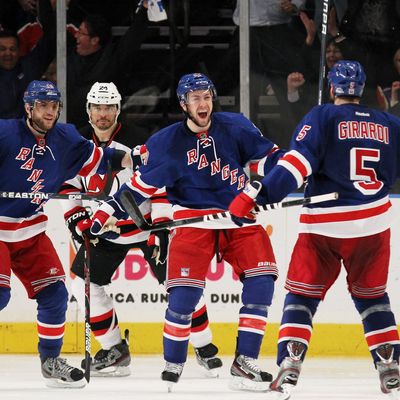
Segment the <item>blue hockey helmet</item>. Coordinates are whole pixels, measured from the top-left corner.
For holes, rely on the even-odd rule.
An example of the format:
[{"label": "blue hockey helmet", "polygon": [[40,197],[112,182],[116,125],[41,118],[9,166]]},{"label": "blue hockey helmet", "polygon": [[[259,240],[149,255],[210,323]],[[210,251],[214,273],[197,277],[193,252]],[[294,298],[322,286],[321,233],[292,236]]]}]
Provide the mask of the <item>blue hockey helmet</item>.
[{"label": "blue hockey helmet", "polygon": [[55,84],[49,81],[43,81],[35,80],[30,82],[24,94],[23,99],[24,103],[27,103],[33,105],[36,100],[51,101],[57,101],[61,103],[61,95],[58,89]]},{"label": "blue hockey helmet", "polygon": [[216,99],[217,95],[216,89],[212,81],[205,75],[201,73],[192,73],[190,74],[183,75],[179,81],[176,92],[179,102],[186,102],[187,98],[187,93],[192,91],[201,90],[210,90],[214,101]]},{"label": "blue hockey helmet", "polygon": [[362,66],[358,61],[341,60],[334,64],[328,74],[328,83],[333,86],[334,94],[337,97],[345,96],[356,97],[361,97],[365,86],[366,76]]}]

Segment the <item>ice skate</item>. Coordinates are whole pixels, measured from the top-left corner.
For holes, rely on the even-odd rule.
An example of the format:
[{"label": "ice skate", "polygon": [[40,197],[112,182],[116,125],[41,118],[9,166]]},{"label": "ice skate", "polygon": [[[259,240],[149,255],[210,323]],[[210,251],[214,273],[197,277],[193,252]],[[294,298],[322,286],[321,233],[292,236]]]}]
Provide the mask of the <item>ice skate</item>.
[{"label": "ice skate", "polygon": [[67,364],[66,359],[58,357],[56,358],[48,358],[43,361],[41,367],[42,374],[45,379],[46,386],[53,388],[81,388],[86,385],[86,381],[84,377],[83,371],[77,368],[71,366]]},{"label": "ice skate", "polygon": [[198,363],[203,369],[208,377],[215,378],[219,376],[220,369],[222,366],[222,362],[220,358],[216,357],[218,349],[214,344],[211,343],[207,345],[200,348],[195,348],[196,359]]},{"label": "ice skate", "polygon": [[282,400],[289,399],[293,388],[297,383],[300,374],[302,361],[302,356],[306,348],[303,343],[296,341],[291,341],[286,345],[290,356],[284,358],[280,365],[280,369],[277,376],[271,384],[270,383],[271,398]]},{"label": "ice skate", "polygon": [[267,391],[269,386],[268,384],[272,381],[272,375],[261,370],[256,363],[256,359],[244,355],[236,354],[235,358],[230,370],[231,378],[229,384],[229,388],[233,390],[256,391]]},{"label": "ice skate", "polygon": [[[129,331],[125,330],[125,338],[118,344],[111,347],[111,349],[107,350],[102,349],[97,352],[92,361],[90,369],[91,376],[96,377],[123,377],[131,375],[130,367],[131,357],[129,347]],[[85,367],[85,361],[83,360],[81,365],[84,370]]]},{"label": "ice skate", "polygon": [[185,363],[176,363],[166,362],[166,365],[164,370],[161,375],[161,379],[167,383],[167,388],[168,392],[172,392],[172,389],[174,385],[178,382],[183,370],[184,364]]},{"label": "ice skate", "polygon": [[376,352],[381,361],[379,361],[375,364],[379,374],[381,391],[386,394],[390,395],[391,398],[398,398],[398,393],[400,385],[399,367],[397,361],[393,360],[394,347],[390,344],[383,344],[376,349]]}]

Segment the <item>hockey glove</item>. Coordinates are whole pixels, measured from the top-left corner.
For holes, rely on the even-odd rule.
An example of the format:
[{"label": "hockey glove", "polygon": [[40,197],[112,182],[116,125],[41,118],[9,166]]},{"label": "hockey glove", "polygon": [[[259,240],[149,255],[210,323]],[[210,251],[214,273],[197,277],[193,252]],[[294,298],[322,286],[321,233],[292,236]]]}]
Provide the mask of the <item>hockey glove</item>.
[{"label": "hockey glove", "polygon": [[154,276],[160,284],[164,284],[166,280],[166,273],[167,265],[164,261],[164,263],[157,263],[155,258],[149,258],[151,259],[147,259],[149,265]]},{"label": "hockey glove", "polygon": [[130,155],[132,162],[132,170],[134,170],[138,169],[141,165],[146,163],[147,159],[146,160],[147,153],[147,149],[145,145],[137,145],[131,150]]},{"label": "hockey glove", "polygon": [[240,194],[235,197],[229,206],[229,212],[230,212],[232,221],[237,225],[241,227],[244,224],[251,224],[256,222],[255,215],[251,211],[256,204],[255,199],[262,187],[261,183],[257,181],[253,181],[252,183],[248,183],[245,188]]},{"label": "hockey glove", "polygon": [[164,283],[166,279],[166,259],[168,254],[169,234],[170,233],[168,229],[159,231],[153,232],[150,236],[147,242],[151,256],[151,260],[149,264],[154,275],[160,284]]},{"label": "hockey glove", "polygon": [[83,235],[87,235],[91,239],[94,237],[91,235],[90,230],[92,223],[90,216],[87,210],[83,207],[77,206],[72,209],[64,214],[65,221],[67,226],[71,233],[74,240],[81,244],[84,242]]},{"label": "hockey glove", "polygon": [[94,214],[92,220],[92,226],[90,230],[92,234],[96,236],[100,236],[106,239],[116,239],[120,234],[114,230],[109,228],[115,226],[115,221],[118,219],[126,219],[128,216],[124,210],[116,200],[111,196],[101,204]]},{"label": "hockey glove", "polygon": [[164,264],[166,260],[168,252],[169,236],[169,229],[157,231],[151,234],[147,242],[147,244],[151,251],[151,258],[154,258],[157,264]]}]

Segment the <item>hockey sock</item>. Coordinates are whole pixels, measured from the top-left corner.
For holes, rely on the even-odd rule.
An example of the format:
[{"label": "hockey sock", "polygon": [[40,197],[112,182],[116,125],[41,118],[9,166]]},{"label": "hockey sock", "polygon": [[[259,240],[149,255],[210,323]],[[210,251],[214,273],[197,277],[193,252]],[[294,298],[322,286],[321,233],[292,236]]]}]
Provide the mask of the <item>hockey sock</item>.
[{"label": "hockey sock", "polygon": [[[122,340],[117,316],[113,304],[113,300],[106,292],[104,287],[90,282],[91,305],[90,312],[90,326],[93,333],[103,349],[108,350],[115,345],[119,344]],[[77,300],[80,309],[83,311],[85,307],[84,290],[84,280],[77,276],[76,276],[71,285],[72,292]]]},{"label": "hockey sock", "polygon": [[5,242],[0,242],[0,310],[4,309],[8,305],[11,295],[10,281],[11,277],[11,261],[9,251],[7,246]]},{"label": "hockey sock", "polygon": [[375,351],[380,345],[389,343],[393,345],[394,351],[393,357],[397,362],[399,359],[399,336],[394,315],[391,310],[390,301],[386,292],[382,297],[370,299],[360,298],[352,296],[353,301],[362,319],[365,337],[372,356],[375,363],[380,360]]},{"label": "hockey sock", "polygon": [[[0,310],[4,309],[8,304],[11,296],[11,289],[8,287],[0,287]],[[1,281],[2,276],[0,274],[0,283]]]},{"label": "hockey sock", "polygon": [[306,345],[306,349],[303,354],[303,359],[304,359],[312,333],[312,320],[314,315],[321,300],[316,298],[309,298],[304,296],[288,293],[286,296],[284,306],[280,329],[279,328],[277,363],[279,367],[283,359],[289,355],[287,348],[287,343],[292,340],[300,342]]},{"label": "hockey sock", "polygon": [[191,324],[192,314],[202,294],[202,289],[193,287],[185,287],[181,286],[171,288],[169,292],[169,301],[168,308],[165,315],[165,320],[163,336],[164,359],[169,362],[178,363],[182,363],[186,362],[188,345],[191,328]]},{"label": "hockey sock", "polygon": [[48,286],[36,295],[37,307],[38,312],[37,319],[37,325],[39,340],[38,349],[42,362],[49,357],[54,358],[59,356],[62,347],[65,325],[65,314],[67,309],[68,295],[64,282],[58,281],[57,282]]},{"label": "hockey sock", "polygon": [[190,343],[196,348],[201,348],[211,343],[212,339],[212,333],[209,324],[208,316],[204,296],[201,297],[192,315],[191,331],[190,336]]},{"label": "hockey sock", "polygon": [[258,357],[266,326],[268,313],[268,307],[271,303],[274,290],[274,278],[270,275],[255,276],[257,277],[246,278],[243,280],[242,301],[243,305],[240,310],[239,315],[238,337],[236,353],[257,359]]}]

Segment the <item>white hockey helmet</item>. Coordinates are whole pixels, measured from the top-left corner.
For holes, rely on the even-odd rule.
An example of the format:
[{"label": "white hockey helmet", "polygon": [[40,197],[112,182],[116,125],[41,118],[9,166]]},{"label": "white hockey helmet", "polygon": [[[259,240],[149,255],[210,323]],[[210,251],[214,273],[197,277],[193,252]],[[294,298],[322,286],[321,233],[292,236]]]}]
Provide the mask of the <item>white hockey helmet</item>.
[{"label": "white hockey helmet", "polygon": [[97,82],[92,85],[90,90],[87,95],[86,110],[90,119],[90,104],[109,105],[117,104],[118,115],[120,111],[121,107],[121,96],[116,86],[113,82]]}]

